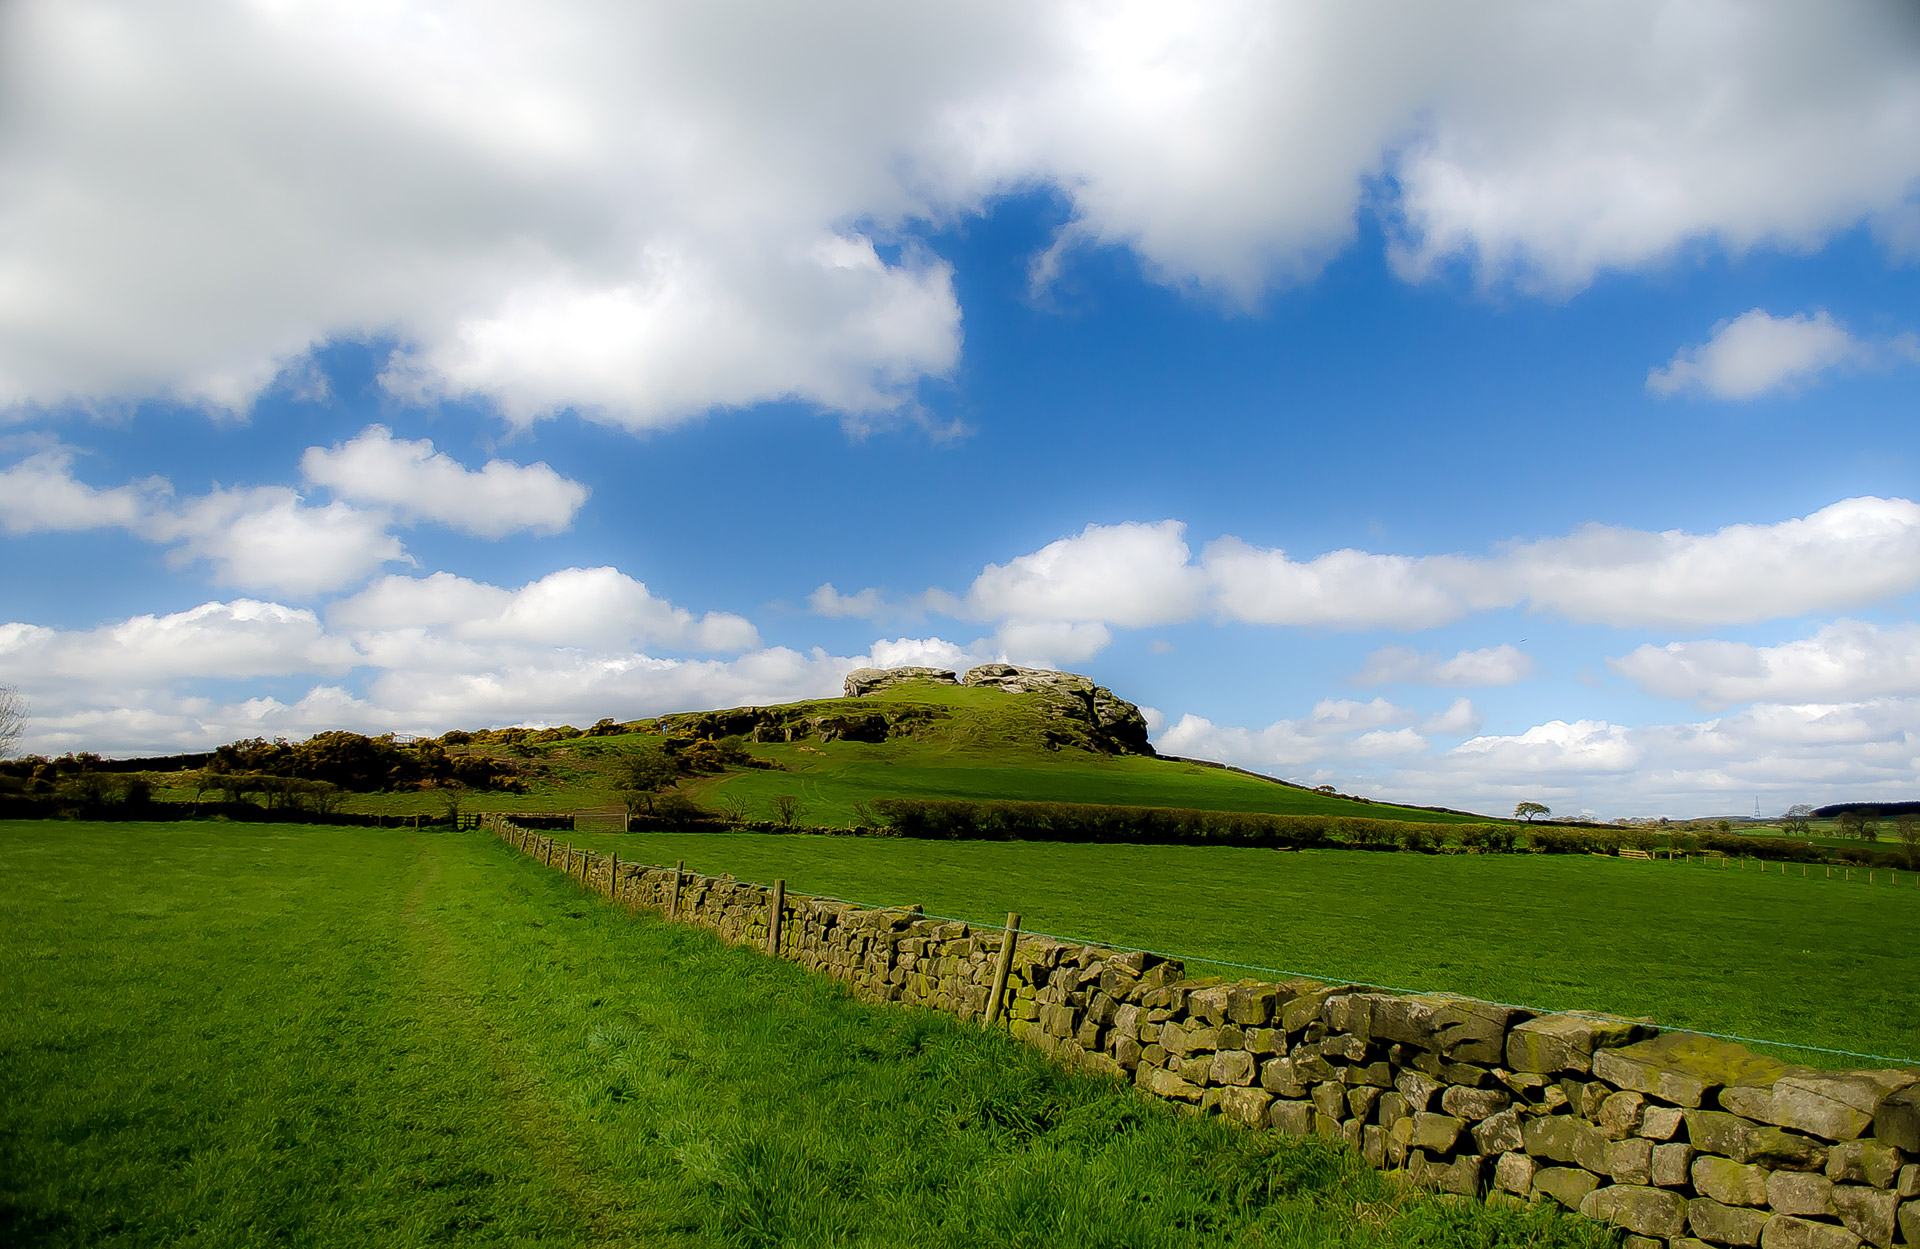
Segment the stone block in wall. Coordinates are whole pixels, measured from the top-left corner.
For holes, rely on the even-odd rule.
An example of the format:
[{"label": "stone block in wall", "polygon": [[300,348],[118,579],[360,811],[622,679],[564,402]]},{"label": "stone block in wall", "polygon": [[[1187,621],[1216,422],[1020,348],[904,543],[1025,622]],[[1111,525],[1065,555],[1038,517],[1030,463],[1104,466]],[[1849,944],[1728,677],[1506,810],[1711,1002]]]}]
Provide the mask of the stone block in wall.
[{"label": "stone block in wall", "polygon": [[1684,1112],[1680,1108],[1655,1105],[1646,1105],[1636,1134],[1658,1142],[1671,1141],[1684,1121]]},{"label": "stone block in wall", "polygon": [[1694,1161],[1691,1174],[1695,1188],[1702,1195],[1728,1205],[1759,1206],[1767,1204],[1767,1169],[1758,1166],[1736,1162],[1731,1159],[1712,1155],[1702,1155]]},{"label": "stone block in wall", "polygon": [[1691,1166],[1697,1154],[1691,1146],[1684,1143],[1664,1143],[1654,1145],[1651,1156],[1650,1169],[1652,1183],[1656,1186],[1672,1188],[1684,1188],[1691,1186]]},{"label": "stone block in wall", "polygon": [[1278,1011],[1281,991],[1278,985],[1257,983],[1236,987],[1229,992],[1227,1000],[1227,1012],[1229,1020],[1243,1027],[1264,1027],[1274,1020]]},{"label": "stone block in wall", "polygon": [[1908,1163],[1901,1170],[1895,1184],[1895,1191],[1903,1201],[1920,1198],[1920,1164]]},{"label": "stone block in wall", "polygon": [[1265,1123],[1268,1110],[1274,1099],[1272,1095],[1258,1088],[1234,1086],[1221,1089],[1218,1096],[1218,1107],[1223,1116],[1250,1126],[1258,1127]]},{"label": "stone block in wall", "polygon": [[1920,1202],[1912,1201],[1905,1201],[1899,1207],[1896,1218],[1901,1237],[1908,1246],[1920,1246]]},{"label": "stone block in wall", "polygon": [[1311,1024],[1319,1021],[1325,1001],[1337,991],[1331,987],[1303,992],[1283,1003],[1279,1011],[1283,1029],[1290,1034],[1303,1033]]},{"label": "stone block in wall", "polygon": [[1644,1186],[1653,1184],[1651,1161],[1654,1143],[1642,1138],[1630,1138],[1609,1143],[1607,1155],[1607,1172],[1617,1184]]},{"label": "stone block in wall", "polygon": [[1383,1091],[1376,1106],[1376,1120],[1384,1127],[1391,1128],[1394,1122],[1409,1117],[1411,1113],[1406,1096],[1396,1091]]},{"label": "stone block in wall", "polygon": [[1090,1017],[1083,1021],[1073,1034],[1074,1043],[1080,1048],[1087,1051],[1100,1051],[1103,1047],[1103,1042],[1107,1031]]},{"label": "stone block in wall", "polygon": [[1313,1134],[1323,1140],[1334,1144],[1344,1143],[1344,1134],[1341,1120],[1336,1117],[1316,1110],[1313,1122]]},{"label": "stone block in wall", "polygon": [[1523,1152],[1512,1151],[1499,1155],[1494,1166],[1493,1184],[1496,1189],[1525,1197],[1533,1191],[1534,1176],[1539,1169],[1535,1160]]},{"label": "stone block in wall", "polygon": [[1341,1081],[1350,1086],[1369,1086],[1384,1090],[1393,1087],[1393,1074],[1390,1065],[1384,1061],[1351,1065],[1341,1069]]},{"label": "stone block in wall", "polygon": [[1900,1150],[1877,1140],[1856,1140],[1835,1145],[1830,1149],[1825,1174],[1834,1183],[1860,1183],[1883,1189],[1893,1189],[1905,1160]]},{"label": "stone block in wall", "polygon": [[1843,1227],[1813,1221],[1787,1215],[1775,1215],[1763,1232],[1760,1249],[1859,1249],[1861,1242],[1856,1236]]},{"label": "stone block in wall", "polygon": [[1623,1090],[1637,1091],[1686,1108],[1702,1107],[1709,1092],[1728,1086],[1760,1087],[1775,1082],[1792,1070],[1786,1063],[1753,1053],[1742,1046],[1693,1033],[1671,1032],[1621,1047],[1602,1048],[1593,1055],[1593,1074]]},{"label": "stone block in wall", "polygon": [[1164,1099],[1198,1104],[1204,1092],[1201,1087],[1165,1069],[1151,1069],[1145,1086],[1148,1092]]},{"label": "stone block in wall", "polygon": [[1808,1217],[1838,1217],[1833,1202],[1833,1183],[1824,1176],[1814,1173],[1775,1171],[1766,1180],[1767,1204],[1777,1213]]},{"label": "stone block in wall", "polygon": [[1112,1040],[1111,1054],[1124,1069],[1131,1071],[1139,1065],[1144,1048],[1137,1038],[1123,1034],[1116,1034]]},{"label": "stone block in wall", "polygon": [[1482,1154],[1491,1156],[1519,1150],[1523,1147],[1523,1136],[1519,1114],[1516,1110],[1508,1109],[1487,1117],[1474,1125],[1471,1130],[1476,1149]]},{"label": "stone block in wall", "polygon": [[1498,1089],[1479,1089],[1451,1086],[1442,1091],[1440,1102],[1443,1112],[1471,1122],[1477,1122],[1507,1109],[1511,1103],[1511,1097],[1505,1091]]},{"label": "stone block in wall", "polygon": [[1585,1198],[1600,1186],[1601,1178],[1578,1167],[1540,1167],[1536,1167],[1533,1180],[1533,1192],[1552,1199],[1568,1209],[1578,1210]]},{"label": "stone block in wall", "polygon": [[1766,1211],[1745,1207],[1729,1206],[1702,1196],[1688,1203],[1688,1227],[1698,1239],[1720,1245],[1735,1246],[1759,1246],[1765,1228],[1772,1216]]},{"label": "stone block in wall", "polygon": [[1298,1099],[1306,1097],[1308,1092],[1306,1084],[1296,1077],[1293,1060],[1288,1058],[1274,1058],[1261,1064],[1261,1087],[1283,1098]]},{"label": "stone block in wall", "polygon": [[1843,1225],[1856,1236],[1879,1249],[1887,1249],[1891,1245],[1896,1226],[1897,1197],[1891,1191],[1852,1185],[1836,1185],[1833,1191],[1833,1203]]},{"label": "stone block in wall", "polygon": [[1550,1014],[1519,1023],[1508,1032],[1506,1043],[1506,1064],[1511,1070],[1552,1075],[1567,1072],[1585,1074],[1591,1071],[1594,1051],[1602,1048],[1623,1046],[1653,1033],[1652,1026],[1637,1021],[1602,1019],[1576,1014]]},{"label": "stone block in wall", "polygon": [[1563,1163],[1575,1163],[1575,1138],[1582,1125],[1580,1121],[1570,1116],[1550,1116],[1528,1119],[1523,1122],[1523,1138],[1525,1151],[1536,1157]]},{"label": "stone block in wall", "polygon": [[1276,1099],[1269,1108],[1268,1122],[1273,1129],[1294,1137],[1303,1137],[1310,1134],[1315,1113],[1313,1103],[1306,1101]]},{"label": "stone block in wall", "polygon": [[1370,1086],[1350,1087],[1346,1093],[1346,1101],[1349,1113],[1355,1120],[1365,1123],[1371,1122],[1374,1110],[1382,1094],[1380,1089]]},{"label": "stone block in wall", "polygon": [[1687,1228],[1688,1200],[1673,1191],[1643,1186],[1615,1185],[1594,1190],[1583,1199],[1579,1208],[1583,1215],[1624,1229],[1636,1235],[1668,1240],[1680,1235]]},{"label": "stone block in wall", "polygon": [[1409,1154],[1408,1177],[1415,1184],[1442,1192],[1471,1197],[1478,1194],[1483,1181],[1486,1159],[1478,1155],[1461,1155],[1450,1160],[1437,1159],[1417,1149]]},{"label": "stone block in wall", "polygon": [[1410,1143],[1414,1148],[1427,1150],[1437,1154],[1445,1154],[1452,1151],[1466,1127],[1465,1121],[1455,1116],[1430,1112],[1419,1112],[1412,1115],[1413,1131]]},{"label": "stone block in wall", "polygon": [[1254,1082],[1257,1070],[1255,1056],[1244,1050],[1221,1050],[1214,1054],[1210,1071],[1210,1083],[1223,1086],[1251,1086]]},{"label": "stone block in wall", "polygon": [[1529,1018],[1529,1013],[1472,999],[1454,998],[1434,1012],[1435,1039],[1442,1055],[1454,1062],[1497,1065],[1504,1061],[1507,1036],[1513,1024]]},{"label": "stone block in wall", "polygon": [[1630,1090],[1610,1094],[1602,1102],[1595,1120],[1608,1139],[1618,1141],[1635,1134],[1643,1121],[1647,1103],[1644,1095]]},{"label": "stone block in wall", "polygon": [[1769,1121],[1781,1127],[1793,1129],[1834,1141],[1857,1139],[1872,1127],[1875,1115],[1890,1096],[1913,1085],[1920,1077],[1910,1072],[1876,1071],[1858,1072],[1813,1073],[1783,1077],[1774,1083]]},{"label": "stone block in wall", "polygon": [[1246,1048],[1258,1055],[1273,1055],[1284,1054],[1288,1048],[1286,1035],[1284,1030],[1276,1028],[1250,1027],[1245,1030]]},{"label": "stone block in wall", "polygon": [[[1874,1112],[1874,1136],[1881,1141],[1912,1154],[1920,1154],[1920,1086],[1895,1091],[1884,1098]],[[1909,1243],[1920,1244],[1909,1236]]]},{"label": "stone block in wall", "polygon": [[1430,1108],[1436,1095],[1440,1093],[1443,1087],[1440,1082],[1417,1071],[1402,1071],[1396,1078],[1394,1087],[1405,1099],[1410,1112],[1426,1111]]},{"label": "stone block in wall", "polygon": [[1309,1098],[1318,1112],[1337,1120],[1343,1117],[1345,1110],[1345,1101],[1344,1090],[1339,1084],[1327,1083],[1313,1087]]},{"label": "stone block in wall", "polygon": [[1380,1126],[1373,1124],[1365,1124],[1362,1129],[1360,1152],[1363,1160],[1371,1167],[1377,1170],[1385,1169],[1387,1165],[1386,1133]]},{"label": "stone block in wall", "polygon": [[1757,1126],[1747,1133],[1745,1145],[1746,1160],[1777,1169],[1808,1171],[1817,1171],[1824,1168],[1829,1152],[1825,1144],[1813,1138],[1772,1126]]}]

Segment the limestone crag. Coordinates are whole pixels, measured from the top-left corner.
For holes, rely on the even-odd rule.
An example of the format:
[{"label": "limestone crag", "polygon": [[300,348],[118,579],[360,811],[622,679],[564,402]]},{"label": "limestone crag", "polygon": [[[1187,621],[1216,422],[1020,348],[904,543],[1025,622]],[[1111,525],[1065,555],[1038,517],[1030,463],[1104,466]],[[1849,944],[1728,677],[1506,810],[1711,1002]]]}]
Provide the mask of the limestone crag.
[{"label": "limestone crag", "polygon": [[926,667],[904,666],[890,669],[862,668],[850,672],[844,682],[845,696],[851,698],[859,697],[897,685],[914,682],[928,682],[936,684],[953,685],[958,683],[954,671]]},{"label": "limestone crag", "polygon": [[[1413,1183],[1492,1201],[1552,1202],[1623,1229],[1623,1249],[1854,1249],[1920,1245],[1920,1070],[1818,1071],[1792,1066],[1698,1034],[1662,1033],[1650,1022],[1530,1011],[1441,994],[1400,994],[1302,979],[1269,982],[1187,978],[1181,963],[1150,954],[1018,935],[996,1026],[1072,1066],[1130,1081],[1147,1094],[1256,1127],[1346,1143],[1373,1167],[1396,1170]],[[856,996],[984,1018],[1005,934],[904,909],[870,910],[831,899],[784,893],[778,954],[847,983]],[[768,943],[773,893],[758,885],[609,860],[495,819],[495,831],[519,849],[627,906],[659,910],[737,942]]]}]

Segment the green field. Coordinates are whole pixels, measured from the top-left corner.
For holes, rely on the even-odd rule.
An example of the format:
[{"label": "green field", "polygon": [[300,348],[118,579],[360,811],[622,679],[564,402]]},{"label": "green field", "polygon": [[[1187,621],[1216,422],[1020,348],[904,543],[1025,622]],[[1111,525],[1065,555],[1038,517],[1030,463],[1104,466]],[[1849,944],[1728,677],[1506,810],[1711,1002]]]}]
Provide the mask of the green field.
[{"label": "green field", "polygon": [[1127,1087],[1065,1073],[1019,1044],[929,1013],[857,1005],[828,980],[693,931],[623,914],[484,835],[197,823],[153,825],[0,822],[0,994],[0,1242],[10,1246],[144,1245],[1321,1246],[1503,1249],[1602,1248],[1612,1237],[1577,1221],[1410,1198],[1339,1150],[1237,1130],[1147,1102]]},{"label": "green field", "polygon": [[[1913,971],[1920,944],[1920,875],[1835,877],[1707,860],[1646,862],[1584,855],[1427,855],[1334,850],[1288,853],[1244,848],[999,842],[948,842],[729,834],[559,834],[637,860],[762,881],[784,878],[791,889],[880,904],[921,904],[931,912],[997,925],[1012,910],[1035,930],[1179,954],[1195,965],[1213,959],[1380,986],[1441,990],[1515,1003],[1643,1016],[1718,1032],[1913,1059],[1920,1057],[1920,984]],[[1862,1064],[1836,1056],[1780,1050],[1790,1060],[1829,1067]]]}]

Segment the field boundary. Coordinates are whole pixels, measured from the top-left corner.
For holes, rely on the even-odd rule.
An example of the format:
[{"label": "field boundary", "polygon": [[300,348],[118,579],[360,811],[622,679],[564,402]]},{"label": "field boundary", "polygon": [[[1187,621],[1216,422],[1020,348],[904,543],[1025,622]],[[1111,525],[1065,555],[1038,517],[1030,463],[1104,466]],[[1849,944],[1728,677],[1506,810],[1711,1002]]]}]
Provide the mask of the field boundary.
[{"label": "field boundary", "polygon": [[[629,862],[562,843],[495,817],[489,827],[501,840],[622,907],[699,927],[841,980],[860,999],[922,1006],[1005,1032],[1078,1069],[1131,1082],[1146,1094],[1254,1127],[1346,1143],[1370,1165],[1443,1192],[1513,1201],[1550,1201],[1627,1230],[1633,1249],[1658,1249],[1689,1238],[1751,1244],[1777,1222],[1770,1239],[1822,1245],[1892,1244],[1896,1214],[1909,1244],[1920,1237],[1919,1180],[1920,1068],[1825,1073],[1795,1067],[1711,1035],[1582,1011],[1551,1012],[1447,994],[1393,990],[1273,972],[1280,980],[1190,978],[1180,958],[1022,931],[1017,914],[997,929],[907,908],[877,908],[748,882]],[[1801,1194],[1818,1172],[1835,1195],[1823,1208],[1810,1208]],[[1721,1201],[1730,1174],[1746,1185],[1735,1205]],[[1776,1189],[1764,1182],[1771,1172],[1788,1176]]]}]

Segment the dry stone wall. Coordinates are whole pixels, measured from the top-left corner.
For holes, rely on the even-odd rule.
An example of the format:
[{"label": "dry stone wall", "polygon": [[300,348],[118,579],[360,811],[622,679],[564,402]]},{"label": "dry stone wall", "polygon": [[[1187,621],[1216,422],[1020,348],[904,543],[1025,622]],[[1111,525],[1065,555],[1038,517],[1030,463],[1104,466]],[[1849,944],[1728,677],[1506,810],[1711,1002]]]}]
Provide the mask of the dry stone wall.
[{"label": "dry stone wall", "polygon": [[[1652,1023],[1576,1014],[1543,1014],[1450,995],[1409,995],[1308,980],[1270,982],[1186,977],[1182,963],[1138,952],[1017,935],[996,1026],[1075,1067],[1132,1082],[1147,1094],[1251,1126],[1344,1142],[1371,1163],[1426,1187],[1498,1201],[1553,1202],[1624,1229],[1627,1249],[1920,1247],[1920,1070],[1818,1071],[1795,1067],[1695,1033],[1661,1033]],[[496,820],[498,836],[610,899],[767,948],[777,919],[778,955],[836,978],[863,1000],[906,1003],[984,1021],[1006,935],[904,909],[865,909],[835,900],[786,893],[776,916],[770,888],[595,855]]]}]

